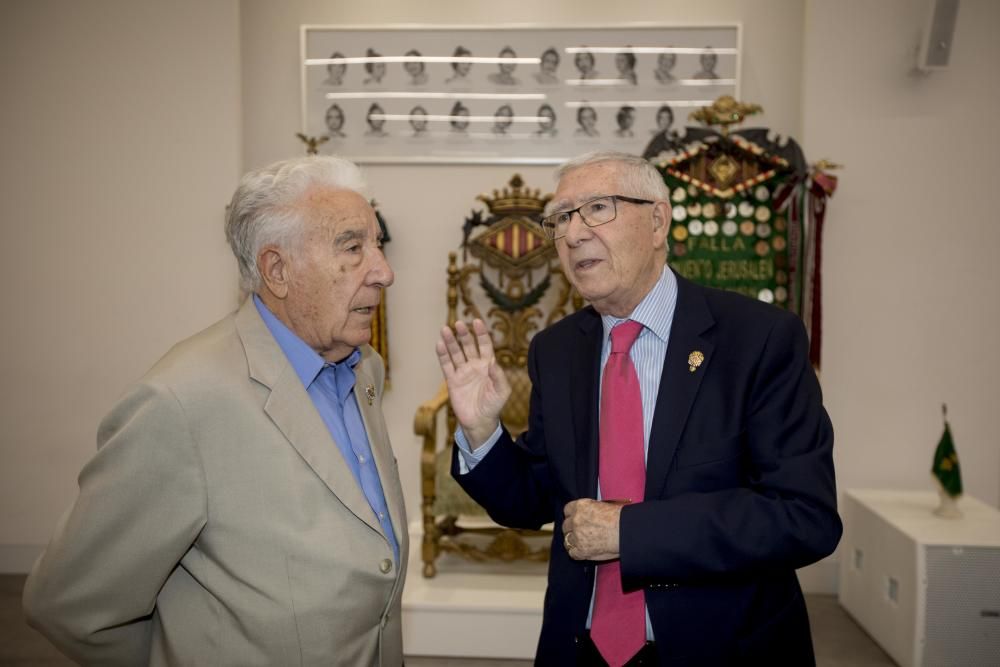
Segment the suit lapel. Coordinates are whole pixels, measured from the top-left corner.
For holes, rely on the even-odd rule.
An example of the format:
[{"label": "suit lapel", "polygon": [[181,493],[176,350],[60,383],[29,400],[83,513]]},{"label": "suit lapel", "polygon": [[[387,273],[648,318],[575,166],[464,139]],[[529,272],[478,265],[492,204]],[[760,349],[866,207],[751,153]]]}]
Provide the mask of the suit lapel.
[{"label": "suit lapel", "polygon": [[381,529],[368,502],[297,375],[257,312],[252,298],[248,298],[237,314],[236,322],[237,330],[245,349],[251,378],[269,388],[270,393],[264,405],[264,411],[282,434],[346,508],[379,533]]},{"label": "suit lapel", "polygon": [[[692,283],[678,277],[678,297],[671,329],[650,436],[647,464],[645,499],[654,499],[660,497],[675,453],[696,395],[713,357],[714,346],[703,334],[715,323],[700,289]],[[704,356],[702,363],[693,373],[690,369],[689,354],[699,350]]]},{"label": "suit lapel", "polygon": [[577,492],[581,498],[597,498],[598,442],[598,412],[596,408],[599,399],[598,384],[603,328],[600,316],[590,309],[589,316],[581,320],[579,333],[574,342],[571,354],[570,392],[575,451]]},{"label": "suit lapel", "polygon": [[401,550],[402,558],[406,557],[404,551],[406,530],[405,511],[401,489],[399,485],[397,468],[381,412],[381,392],[385,383],[376,380],[372,373],[372,349],[365,346],[361,362],[355,368],[356,379],[355,393],[385,497],[392,525]]}]

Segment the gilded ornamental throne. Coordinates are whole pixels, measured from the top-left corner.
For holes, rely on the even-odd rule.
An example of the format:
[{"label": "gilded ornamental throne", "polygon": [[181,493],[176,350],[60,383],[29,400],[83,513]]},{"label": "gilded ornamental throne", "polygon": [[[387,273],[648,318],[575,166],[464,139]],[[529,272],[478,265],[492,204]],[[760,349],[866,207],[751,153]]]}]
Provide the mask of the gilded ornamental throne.
[{"label": "gilded ornamental throne", "polygon": [[[447,324],[481,318],[492,332],[497,360],[511,382],[512,394],[500,417],[514,438],[527,428],[530,382],[527,370],[528,342],[536,332],[583,305],[581,300],[560,269],[554,246],[546,240],[538,221],[549,196],[525,187],[519,175],[514,175],[503,191],[493,190],[493,196],[480,195],[477,199],[488,206],[488,214],[475,210],[465,222],[460,262],[457,252],[450,252],[447,273]],[[488,520],[485,511],[468,496],[449,475],[456,422],[444,382],[434,397],[418,406],[414,422],[415,434],[422,436],[421,479],[423,534],[422,544],[423,576],[434,577],[437,571],[436,561],[441,552],[450,552],[473,561],[548,560],[548,531],[521,531],[500,527]]]}]

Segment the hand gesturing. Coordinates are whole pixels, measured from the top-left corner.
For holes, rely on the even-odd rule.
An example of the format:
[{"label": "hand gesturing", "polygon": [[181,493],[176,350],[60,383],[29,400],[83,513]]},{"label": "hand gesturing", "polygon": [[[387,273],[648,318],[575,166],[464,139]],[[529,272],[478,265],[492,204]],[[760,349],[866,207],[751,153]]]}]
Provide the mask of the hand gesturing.
[{"label": "hand gesturing", "polygon": [[448,326],[443,328],[435,349],[447,384],[452,408],[470,446],[474,449],[484,443],[496,429],[501,411],[511,392],[506,376],[495,359],[492,341],[485,325],[481,320],[475,319],[472,324],[472,332],[464,322],[456,322],[454,334]]}]

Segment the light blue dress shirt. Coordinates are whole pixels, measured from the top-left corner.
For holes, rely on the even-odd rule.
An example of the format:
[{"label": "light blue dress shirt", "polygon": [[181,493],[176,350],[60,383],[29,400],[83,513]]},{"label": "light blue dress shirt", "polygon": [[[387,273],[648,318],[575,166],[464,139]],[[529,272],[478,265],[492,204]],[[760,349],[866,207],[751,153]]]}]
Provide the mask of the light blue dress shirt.
[{"label": "light blue dress shirt", "polygon": [[[638,375],[642,400],[644,435],[644,452],[648,460],[649,438],[659,390],[661,376],[677,301],[677,281],[672,271],[665,266],[659,280],[628,317],[619,319],[609,315],[602,315],[603,335],[601,358],[601,375],[611,351],[610,334],[612,328],[627,319],[641,323],[644,327],[629,353]],[[460,427],[456,430],[455,441],[460,453],[459,462],[460,473],[465,474],[483,460],[490,450],[500,438],[501,430],[499,425],[489,440],[473,452]],[[647,639],[653,639],[652,631],[647,608],[646,621]],[[593,596],[587,622],[589,629],[593,603]],[[598,500],[602,496],[598,487]]]},{"label": "light blue dress shirt", "polygon": [[360,361],[360,350],[356,348],[345,360],[335,363],[328,363],[286,326],[254,295],[254,303],[265,324],[286,356],[302,383],[370,505],[392,548],[397,566],[400,562],[399,545],[393,529],[384,494],[354,390],[355,380],[354,366]]}]

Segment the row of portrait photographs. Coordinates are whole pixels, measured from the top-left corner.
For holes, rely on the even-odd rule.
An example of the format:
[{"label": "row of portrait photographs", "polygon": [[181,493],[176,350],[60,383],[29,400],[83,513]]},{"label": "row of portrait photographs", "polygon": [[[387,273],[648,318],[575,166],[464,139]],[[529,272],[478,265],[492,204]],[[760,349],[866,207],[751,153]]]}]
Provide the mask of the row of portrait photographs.
[{"label": "row of portrait photographs", "polygon": [[[470,110],[462,101],[456,101],[449,109],[431,110],[421,104],[395,114],[387,112],[380,103],[372,103],[365,114],[364,124],[354,123],[358,133],[366,137],[410,136],[415,138],[433,134],[432,122],[439,128],[453,134],[466,134],[473,131]],[[563,112],[572,116],[572,133],[574,137],[600,137],[605,131],[610,136],[626,139],[638,138],[635,128],[638,114],[649,113],[651,122],[641,124],[654,128],[648,131],[652,135],[669,132],[674,120],[674,112],[666,103],[658,108],[640,109],[626,104],[617,108],[601,109],[583,103],[575,108],[568,108]],[[502,104],[480,126],[488,127],[487,132],[498,137],[526,133],[539,138],[555,138],[559,133],[560,123],[555,109],[548,103],[531,111],[531,124],[518,124],[522,127],[530,127],[529,131],[514,129],[515,119],[521,118],[511,104]],[[349,136],[349,124],[343,108],[335,102],[325,112],[326,137],[332,140],[343,139]],[[390,116],[394,122],[391,126],[385,116]],[[609,120],[601,119],[604,114]]]},{"label": "row of portrait photographs", "polygon": [[[464,60],[473,58],[472,51],[462,45],[453,50],[448,68],[441,70],[441,81],[433,81],[426,63],[417,59],[424,56],[417,48],[406,51],[402,57],[415,59],[391,64],[400,67],[399,73],[410,86],[421,86],[442,82],[448,85],[470,84],[476,77],[475,66],[488,82],[497,86],[519,86],[533,82],[540,85],[561,85],[567,79],[590,81],[607,80],[610,85],[639,85],[641,77],[665,85],[677,83],[678,79],[709,80],[719,79],[719,55],[708,45],[702,54],[681,56],[682,66],[678,69],[678,54],[670,52],[654,54],[639,54],[628,51],[613,53],[594,53],[583,49],[572,54],[573,68],[563,65],[564,54],[554,47],[549,47],[540,54],[537,65],[520,65],[516,62],[500,62],[489,66]],[[376,86],[389,82],[390,63],[375,61],[356,65],[363,86]],[[326,75],[321,84],[335,88],[348,83],[349,64],[340,62],[326,64]],[[517,54],[511,46],[504,46],[496,57],[500,59],[517,59]],[[364,58],[383,58],[382,53],[368,46]],[[329,60],[347,58],[341,51],[332,51]],[[530,81],[522,82],[522,76],[530,77]]]}]

